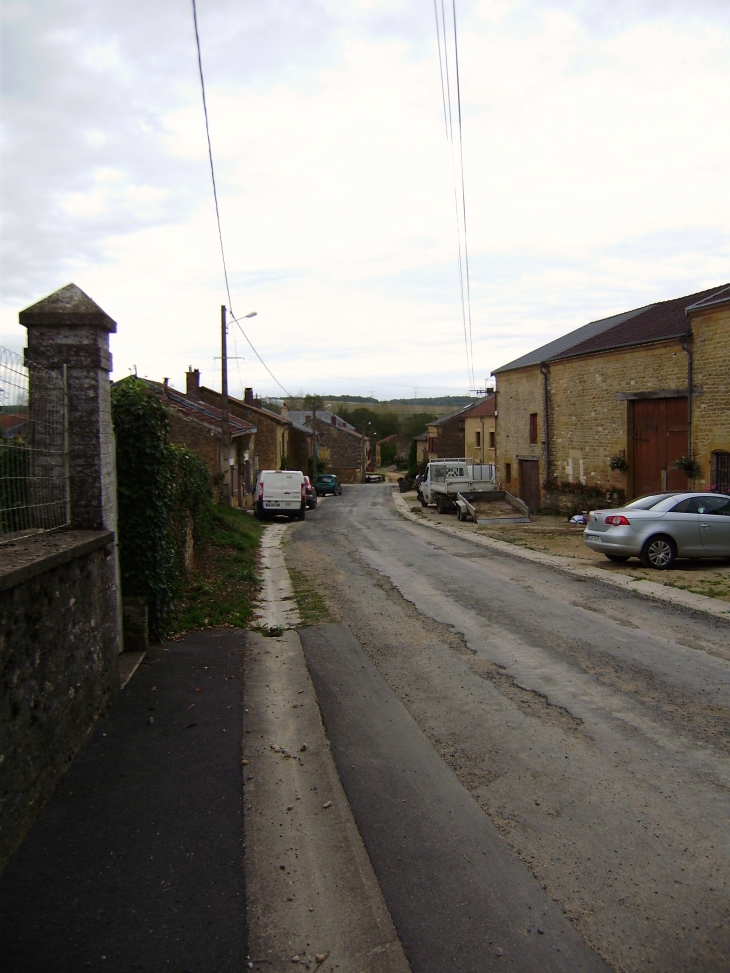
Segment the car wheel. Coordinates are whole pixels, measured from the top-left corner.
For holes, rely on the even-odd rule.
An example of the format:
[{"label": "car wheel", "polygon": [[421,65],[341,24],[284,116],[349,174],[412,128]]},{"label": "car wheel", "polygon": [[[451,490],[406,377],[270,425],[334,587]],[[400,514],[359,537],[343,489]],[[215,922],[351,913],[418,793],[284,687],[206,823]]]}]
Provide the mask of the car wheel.
[{"label": "car wheel", "polygon": [[645,567],[661,570],[666,570],[672,565],[677,555],[677,548],[675,542],[669,537],[662,535],[649,538],[645,543],[641,552],[641,562]]},{"label": "car wheel", "polygon": [[296,517],[299,521],[304,521],[305,519],[305,509],[306,508],[302,507],[297,514]]},{"label": "car wheel", "polygon": [[621,563],[625,562],[629,560],[629,556],[612,554],[605,553],[604,556],[611,561]]}]

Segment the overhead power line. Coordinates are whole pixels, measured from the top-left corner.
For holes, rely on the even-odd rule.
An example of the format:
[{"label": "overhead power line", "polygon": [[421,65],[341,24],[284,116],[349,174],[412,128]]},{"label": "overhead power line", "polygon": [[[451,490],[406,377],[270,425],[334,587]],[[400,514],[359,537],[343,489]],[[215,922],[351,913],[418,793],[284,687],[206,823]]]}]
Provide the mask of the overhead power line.
[{"label": "overhead power line", "polygon": [[204,78],[198,22],[196,0],[191,0],[192,4],[193,18],[201,91],[210,168],[214,201],[220,248],[226,292],[228,301],[228,311],[256,356],[276,384],[288,395],[290,395],[274,375],[254,346],[233,312],[232,303],[222,230],[213,156]]},{"label": "overhead power line", "polygon": [[[468,383],[472,387],[475,383],[474,372],[473,339],[467,230],[465,181],[464,176],[462,118],[457,28],[455,0],[451,2],[450,23],[447,23],[447,7],[443,0],[433,0],[436,24],[442,97],[446,135],[451,148],[457,240],[457,257]],[[458,141],[454,136],[454,114],[458,125]],[[450,47],[453,54],[449,58]]]}]

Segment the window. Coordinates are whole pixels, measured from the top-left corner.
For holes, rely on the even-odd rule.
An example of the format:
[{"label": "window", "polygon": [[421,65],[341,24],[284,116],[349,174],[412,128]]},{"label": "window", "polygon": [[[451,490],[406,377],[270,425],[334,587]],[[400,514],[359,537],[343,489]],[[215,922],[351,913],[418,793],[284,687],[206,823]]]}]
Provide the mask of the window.
[{"label": "window", "polygon": [[536,444],[538,441],[538,417],[537,413],[531,413],[529,417],[529,440],[530,444]]},{"label": "window", "polygon": [[716,451],[711,454],[711,484],[714,489],[721,493],[730,493],[730,453],[723,451]]},{"label": "window", "polygon": [[475,443],[476,447],[480,447],[481,445],[481,432],[476,430],[475,435],[476,439]]},{"label": "window", "polygon": [[489,435],[489,448],[494,450],[495,446],[495,432],[490,430]]},{"label": "window", "polygon": [[511,463],[505,463],[505,482],[509,484],[511,481]]},{"label": "window", "polygon": [[428,437],[428,441],[427,448],[429,453],[436,453],[436,437]]}]

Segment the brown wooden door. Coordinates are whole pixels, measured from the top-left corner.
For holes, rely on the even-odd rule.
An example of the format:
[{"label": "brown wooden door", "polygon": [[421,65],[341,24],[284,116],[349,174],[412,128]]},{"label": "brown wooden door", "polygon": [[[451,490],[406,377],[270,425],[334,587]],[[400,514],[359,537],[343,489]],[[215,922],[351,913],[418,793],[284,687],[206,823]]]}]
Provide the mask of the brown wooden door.
[{"label": "brown wooden door", "polygon": [[540,505],[539,460],[519,460],[519,476],[520,498],[526,503],[531,514],[536,512]]},{"label": "brown wooden door", "polygon": [[686,489],[688,484],[685,474],[673,468],[675,461],[687,453],[687,399],[683,397],[679,398],[637,400],[633,403],[633,492],[635,496],[666,490],[677,490]]}]

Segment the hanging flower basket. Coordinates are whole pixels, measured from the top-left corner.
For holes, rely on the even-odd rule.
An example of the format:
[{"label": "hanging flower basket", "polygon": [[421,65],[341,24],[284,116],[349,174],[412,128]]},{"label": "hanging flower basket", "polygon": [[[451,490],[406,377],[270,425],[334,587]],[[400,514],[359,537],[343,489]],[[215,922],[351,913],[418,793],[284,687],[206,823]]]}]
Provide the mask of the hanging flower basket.
[{"label": "hanging flower basket", "polygon": [[676,460],[674,465],[675,469],[680,470],[685,473],[688,479],[694,479],[700,475],[700,467],[698,462],[692,456],[683,456]]},{"label": "hanging flower basket", "polygon": [[625,458],[620,455],[612,457],[609,461],[609,468],[613,471],[622,473],[626,473],[628,469],[628,464]]}]

